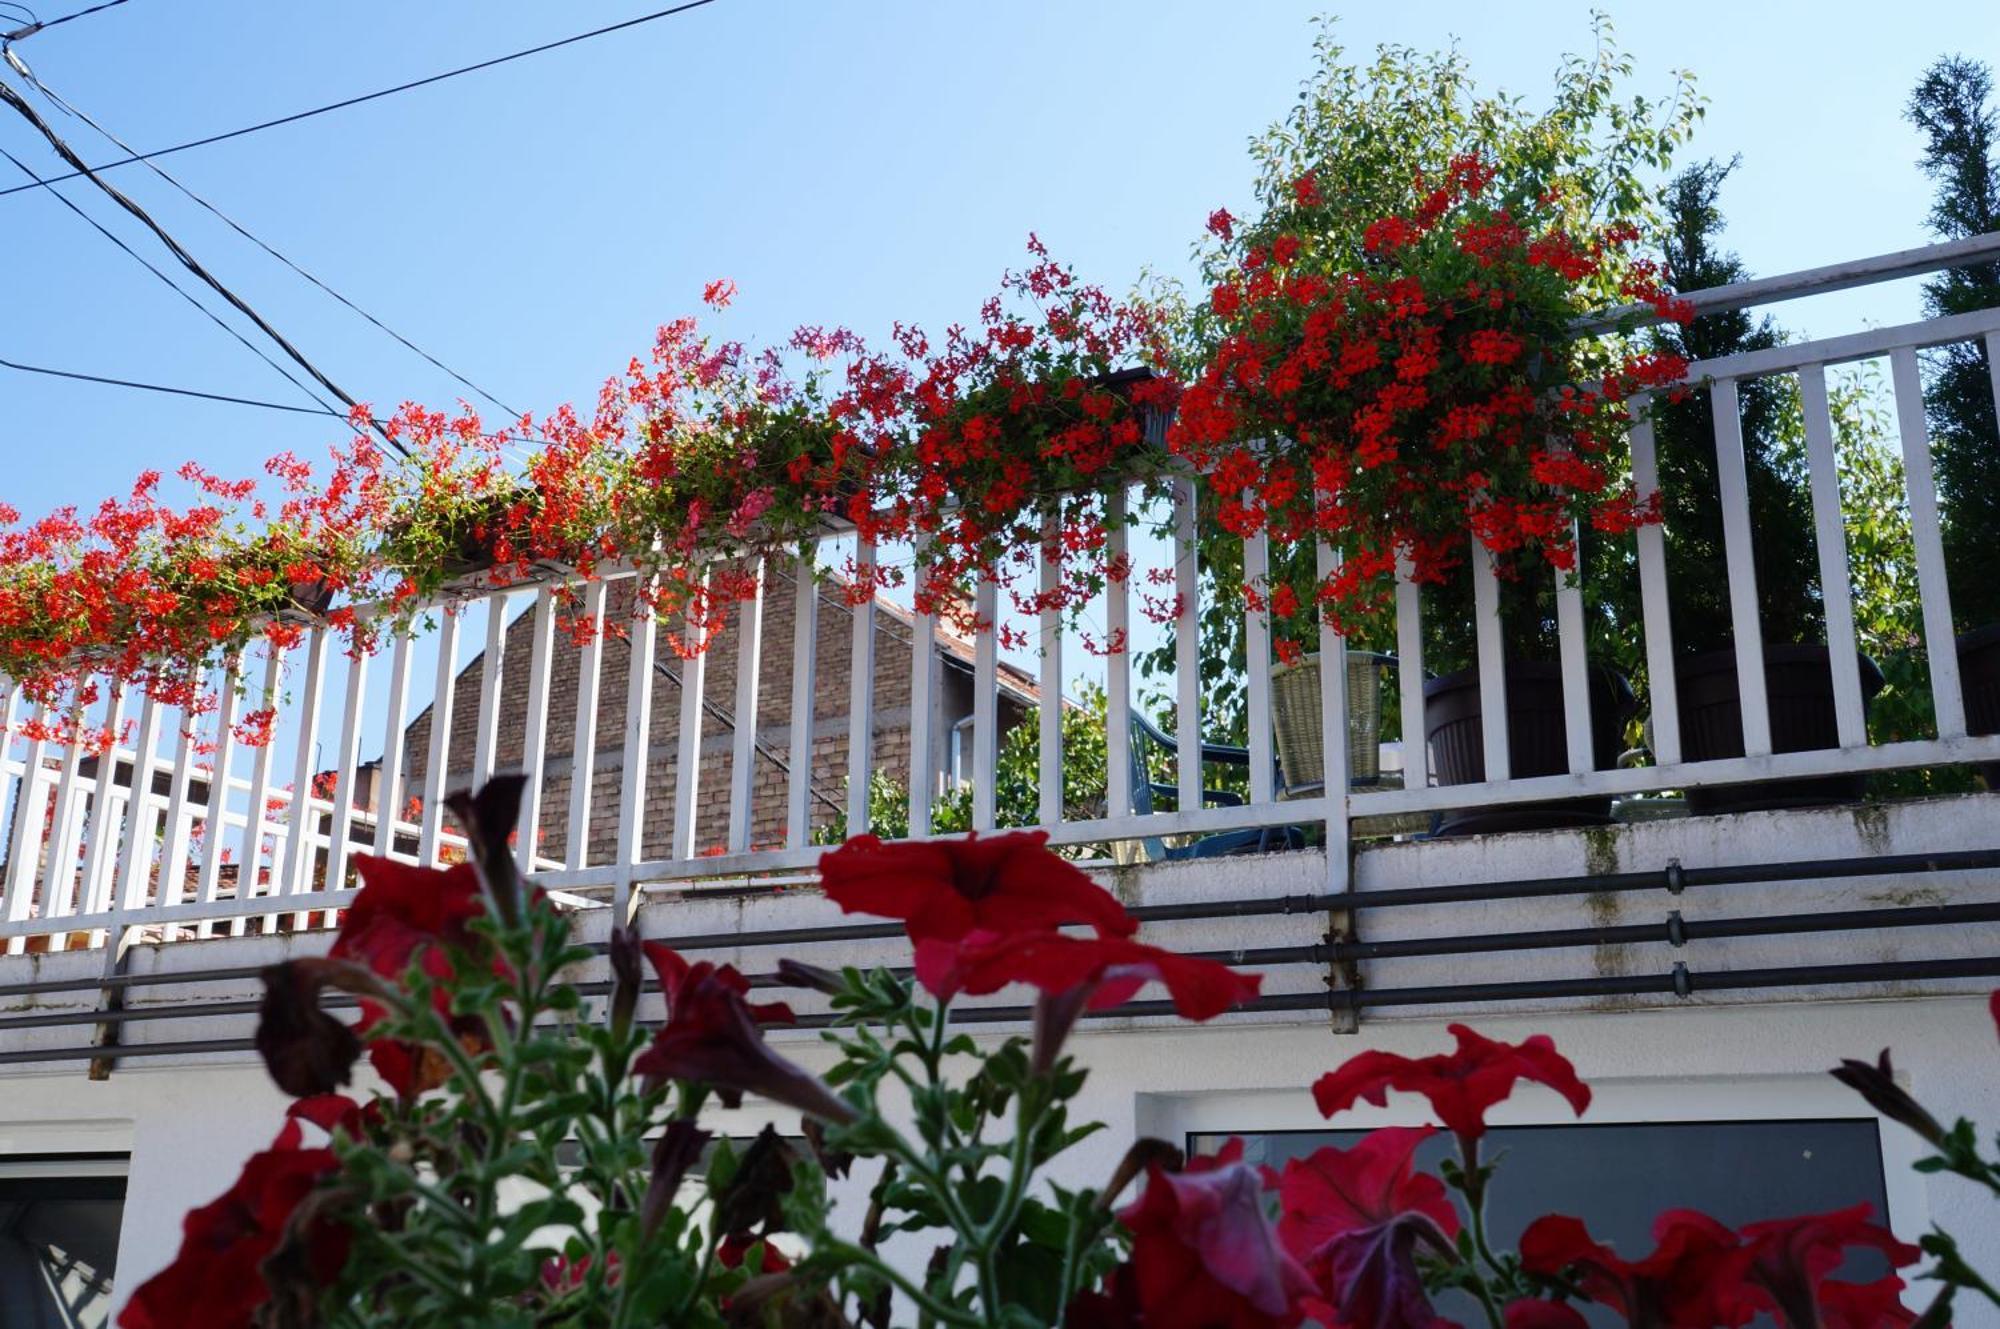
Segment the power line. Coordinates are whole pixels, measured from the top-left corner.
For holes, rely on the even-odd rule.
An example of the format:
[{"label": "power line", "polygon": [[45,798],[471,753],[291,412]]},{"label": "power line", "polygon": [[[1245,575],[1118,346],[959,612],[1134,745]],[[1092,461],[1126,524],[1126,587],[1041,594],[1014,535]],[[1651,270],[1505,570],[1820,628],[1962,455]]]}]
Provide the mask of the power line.
[{"label": "power line", "polygon": [[[175,281],[166,273],[91,216],[59,190],[49,188],[48,193],[119,249],[145,268],[170,289],[295,386],[321,409],[331,414],[339,414],[295,376]],[[43,183],[41,177],[12,153],[0,147],[0,154],[33,180]]]},{"label": "power line", "polygon": [[[343,390],[257,312],[203,267],[138,204],[95,174],[25,99],[5,82],[0,82],[0,99],[23,116],[64,160],[153,232],[169,251],[190,271],[256,325],[294,361],[331,394],[351,408],[358,408],[358,402]],[[407,450],[377,424],[376,431],[392,449],[407,457]],[[6,52],[11,61],[14,53]]]},{"label": "power line", "polygon": [[[146,161],[148,169],[292,271],[465,387],[492,403],[511,418],[519,419],[520,413],[392,328],[266,242],[155,163]],[[135,151],[109,130],[48,87],[13,52],[7,52],[8,61],[54,104],[92,128],[119,148],[129,153]]]},{"label": "power line", "polygon": [[9,8],[17,8],[29,13],[31,21],[27,26],[0,36],[0,40],[11,41],[21,39],[41,31],[124,4],[128,0],[104,0],[104,2],[45,22],[33,18],[32,12],[25,5],[12,4]]},{"label": "power line", "polygon": [[[293,123],[450,79],[697,9],[716,0],[689,0],[682,4],[494,58],[238,129],[111,161],[94,168],[85,168],[80,161],[72,174],[52,178],[56,181],[68,180],[95,170],[101,171],[209,145]],[[1,198],[33,186],[19,186],[0,190]]]}]

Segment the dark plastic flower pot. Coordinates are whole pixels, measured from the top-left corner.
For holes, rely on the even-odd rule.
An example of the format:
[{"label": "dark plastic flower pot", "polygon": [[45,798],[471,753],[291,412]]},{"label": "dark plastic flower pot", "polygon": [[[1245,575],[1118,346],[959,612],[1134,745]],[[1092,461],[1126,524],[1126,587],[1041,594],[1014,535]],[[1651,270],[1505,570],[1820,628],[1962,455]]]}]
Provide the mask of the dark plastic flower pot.
[{"label": "dark plastic flower pot", "polygon": [[[1968,730],[1972,735],[2000,734],[2000,624],[1993,624],[1957,638],[1956,645],[1959,663],[1961,686]],[[1990,790],[2000,790],[2000,762],[1982,763],[1978,770]]]},{"label": "dark plastic flower pot", "polygon": [[292,609],[314,618],[324,617],[331,607],[335,594],[334,588],[323,578],[310,581],[294,582],[288,586],[288,599]]},{"label": "dark plastic flower pot", "polygon": [[[1516,778],[1564,774],[1570,771],[1560,665],[1544,661],[1508,661],[1506,672],[1510,776]],[[1479,671],[1475,667],[1425,681],[1425,722],[1431,766],[1441,785],[1481,783],[1485,775]],[[1463,810],[1444,814],[1434,830],[1438,836],[1450,836],[1610,824],[1609,796]],[[1587,672],[1592,720],[1592,754],[1594,769],[1612,769],[1623,746],[1623,730],[1637,708],[1626,677],[1606,666],[1592,665]]]},{"label": "dark plastic flower pot", "polygon": [[[1838,748],[1830,653],[1824,644],[1769,644],[1764,645],[1766,690],[1773,750],[1782,753]],[[1701,654],[1679,662],[1676,671],[1683,757],[1690,762],[1744,756],[1740,695],[1733,649]],[[1687,794],[1689,810],[1698,815],[1858,802],[1866,793],[1866,774],[1769,781],[1690,789]],[[1859,657],[1864,710],[1884,685],[1884,677],[1874,662],[1864,655]]]}]

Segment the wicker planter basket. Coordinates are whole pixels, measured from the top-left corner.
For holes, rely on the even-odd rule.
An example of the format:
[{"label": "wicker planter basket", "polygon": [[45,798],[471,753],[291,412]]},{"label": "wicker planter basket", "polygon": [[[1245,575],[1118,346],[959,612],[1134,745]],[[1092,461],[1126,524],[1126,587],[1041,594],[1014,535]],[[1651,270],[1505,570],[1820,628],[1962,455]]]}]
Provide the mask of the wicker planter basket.
[{"label": "wicker planter basket", "polygon": [[[1295,664],[1276,667],[1271,676],[1273,733],[1284,784],[1288,789],[1324,784],[1325,760],[1319,657],[1315,652]],[[1347,651],[1348,735],[1350,780],[1356,784],[1372,784],[1380,778],[1381,667],[1394,662],[1392,657],[1369,651]]]}]

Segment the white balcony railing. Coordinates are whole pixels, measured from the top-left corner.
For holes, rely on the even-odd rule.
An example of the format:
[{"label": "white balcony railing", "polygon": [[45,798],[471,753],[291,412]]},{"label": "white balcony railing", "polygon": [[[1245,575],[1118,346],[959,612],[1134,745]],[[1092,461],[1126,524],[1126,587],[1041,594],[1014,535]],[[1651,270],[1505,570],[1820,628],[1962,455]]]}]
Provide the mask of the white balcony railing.
[{"label": "white balcony railing", "polygon": [[[664,651],[653,619],[634,620],[623,644],[559,642],[554,583],[457,591],[428,632],[393,635],[372,658],[344,659],[329,628],[313,627],[289,653],[260,645],[221,679],[221,710],[184,735],[185,716],[150,699],[108,694],[98,717],[131,730],[128,744],[100,757],[19,734],[32,709],[15,686],[0,691],[0,802],[8,837],[0,895],[0,951],[122,945],[133,939],[323,926],[353,895],[356,852],[438,863],[464,847],[444,822],[443,795],[512,767],[529,778],[518,852],[524,868],[577,903],[628,909],[639,890],[809,870],[816,858],[814,806],[841,805],[849,831],[867,829],[879,733],[877,648],[884,622],[904,615],[872,602],[853,608],[845,678],[844,793],[814,788],[823,607],[811,566],[773,568],[730,627],[735,660],[763,663],[766,597],[788,595],[793,624],[787,698],[760,698],[761,668],[735,667],[731,697],[710,697],[711,660]],[[1274,774],[1271,623],[1263,611],[1246,612],[1247,795],[1234,806],[1203,806],[1203,738],[1196,723],[1174,726],[1176,809],[1140,812],[1134,789],[1131,653],[1108,655],[1104,815],[1065,820],[1059,699],[1065,678],[1065,627],[1054,610],[1039,623],[1039,822],[1057,845],[1103,845],[1279,826],[1323,825],[1332,890],[1344,887],[1351,828],[1366,818],[2000,759],[2000,736],[1967,733],[1917,357],[1927,347],[1982,339],[2000,366],[2000,308],[1699,362],[1687,381],[1710,388],[1745,755],[1692,762],[1681,744],[1664,531],[1646,526],[1634,535],[1651,708],[1651,764],[1593,769],[1583,589],[1559,578],[1555,591],[1569,771],[1512,779],[1496,578],[1478,548],[1472,558],[1485,782],[1438,785],[1424,740],[1423,635],[1418,588],[1405,577],[1397,589],[1402,787],[1350,787],[1346,744],[1325,743],[1326,780],[1306,796],[1280,797]],[[1930,737],[1873,745],[1867,738],[1826,369],[1878,357],[1890,363],[1936,729]],[[1795,378],[1801,403],[1839,745],[1816,751],[1774,752],[1766,695],[1738,385],[1768,375]],[[1698,308],[1734,308],[2000,257],[2000,235],[1697,294]],[[935,621],[913,614],[908,719],[910,834],[932,832],[945,718]],[[995,826],[1003,664],[990,626],[969,647],[972,825]],[[1175,705],[1181,717],[1201,714],[1194,478],[1175,485],[1168,566],[1179,603]],[[624,757],[652,753],[656,687],[679,685],[677,738],[670,765]],[[1321,733],[1347,734],[1346,668],[1321,668]],[[279,743],[245,750],[232,731],[251,702],[279,707]],[[614,746],[599,734],[612,650],[624,648],[623,734]],[[704,780],[727,775],[720,844],[699,843]],[[1098,609],[1111,639],[1129,635],[1129,583],[1110,584]],[[1636,426],[1630,443],[1641,493],[1659,484],[1651,426]],[[478,679],[469,747],[452,722],[461,675]],[[585,586],[583,612],[601,615],[630,571]],[[1271,554],[1262,534],[1244,542],[1245,577],[1262,576]],[[702,760],[705,727],[719,735],[728,722],[727,760]],[[1341,636],[1320,628],[1321,661],[1345,660]],[[996,622],[997,589],[979,588],[977,618]],[[783,828],[778,846],[757,843],[758,817]],[[425,705],[431,718],[420,753],[408,747]],[[755,779],[759,760],[784,771],[779,784]],[[1113,557],[1124,552],[1125,526],[1112,522]],[[504,677],[525,662],[525,688]],[[781,700],[782,724],[763,718]]]}]

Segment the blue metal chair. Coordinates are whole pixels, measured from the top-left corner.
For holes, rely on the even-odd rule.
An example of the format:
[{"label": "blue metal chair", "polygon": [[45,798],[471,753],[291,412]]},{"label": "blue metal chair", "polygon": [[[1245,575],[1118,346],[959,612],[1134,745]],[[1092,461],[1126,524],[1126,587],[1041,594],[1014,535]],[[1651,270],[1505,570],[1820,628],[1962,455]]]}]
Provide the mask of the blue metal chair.
[{"label": "blue metal chair", "polygon": [[[1183,846],[1168,846],[1160,836],[1141,840],[1149,861],[1173,861],[1304,848],[1304,837],[1298,827],[1268,827],[1228,831],[1202,836]],[[1146,751],[1150,744],[1169,754],[1178,753],[1175,742],[1135,710],[1131,715],[1130,771],[1135,812],[1143,815],[1156,811],[1156,800],[1164,798],[1177,805],[1179,797],[1178,785],[1152,781]],[[1200,745],[1204,767],[1211,763],[1248,768],[1250,757],[1247,747],[1205,742]],[[1202,789],[1202,806],[1241,806],[1245,798],[1231,789]]]}]

